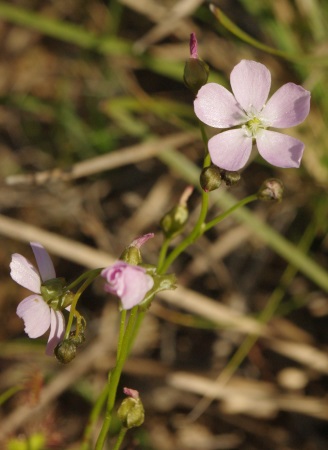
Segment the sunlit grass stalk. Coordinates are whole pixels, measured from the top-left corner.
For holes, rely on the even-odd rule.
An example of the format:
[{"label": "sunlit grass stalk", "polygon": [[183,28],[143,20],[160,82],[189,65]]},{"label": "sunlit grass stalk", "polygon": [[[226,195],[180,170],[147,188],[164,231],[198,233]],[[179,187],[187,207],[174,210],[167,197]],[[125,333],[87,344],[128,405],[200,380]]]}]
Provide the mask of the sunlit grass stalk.
[{"label": "sunlit grass stalk", "polygon": [[17,385],[12,387],[8,389],[1,394],[0,395],[0,405],[2,405],[14,395],[18,392],[24,389],[23,385],[19,384]]},{"label": "sunlit grass stalk", "polygon": [[269,46],[260,42],[249,35],[242,30],[223,13],[217,6],[211,5],[210,9],[213,13],[219,22],[229,31],[244,42],[248,44],[269,54],[275,55],[294,63],[305,65],[311,65],[315,64],[323,66],[328,66],[328,56],[312,56],[304,54],[292,54]]}]

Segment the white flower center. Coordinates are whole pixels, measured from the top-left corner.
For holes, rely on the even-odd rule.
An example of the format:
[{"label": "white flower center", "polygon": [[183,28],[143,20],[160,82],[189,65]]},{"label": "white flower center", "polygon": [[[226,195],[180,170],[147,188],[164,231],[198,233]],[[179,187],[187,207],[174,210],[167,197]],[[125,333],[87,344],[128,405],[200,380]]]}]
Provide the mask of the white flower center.
[{"label": "white flower center", "polygon": [[252,115],[248,114],[249,119],[242,127],[246,133],[248,137],[255,138],[256,138],[258,131],[266,128],[264,124],[260,118],[254,115]]}]

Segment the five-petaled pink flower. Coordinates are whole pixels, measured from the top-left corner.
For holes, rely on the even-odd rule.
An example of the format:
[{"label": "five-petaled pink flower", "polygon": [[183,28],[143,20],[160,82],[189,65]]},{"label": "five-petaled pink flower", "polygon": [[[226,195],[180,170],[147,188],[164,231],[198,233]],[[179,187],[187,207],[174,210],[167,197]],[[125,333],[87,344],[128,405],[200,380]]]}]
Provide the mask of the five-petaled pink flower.
[{"label": "five-petaled pink flower", "polygon": [[52,309],[46,302],[41,295],[41,283],[56,277],[54,266],[49,255],[42,245],[35,242],[31,242],[31,246],[38,266],[38,272],[34,267],[24,256],[16,253],[12,255],[12,259],[10,264],[11,272],[10,274],[13,280],[34,293],[20,302],[17,308],[17,315],[24,320],[25,331],[30,338],[38,338],[46,332],[50,327],[50,332],[48,342],[46,348],[46,354],[52,356],[56,345],[62,340],[65,329],[65,322],[64,317],[61,311]]},{"label": "five-petaled pink flower", "polygon": [[300,86],[293,83],[284,84],[267,102],[271,84],[271,75],[268,69],[262,64],[253,61],[243,60],[232,69],[230,77],[230,82],[233,94],[219,84],[209,83],[200,88],[194,103],[195,113],[202,122],[213,127],[222,129],[240,126],[233,129],[222,132],[211,138],[208,143],[209,152],[213,163],[223,169],[234,171],[241,169],[247,162],[251,153],[254,138],[259,152],[266,161],[276,166],[285,168],[292,167],[299,167],[305,145],[296,138],[273,131],[266,130],[268,127],[281,128],[288,128],[299,124],[307,117],[310,107],[310,92]]},{"label": "five-petaled pink flower", "polygon": [[105,278],[107,283],[105,284],[104,289],[108,292],[120,297],[123,309],[128,310],[141,303],[147,292],[154,286],[154,281],[152,277],[146,273],[146,269],[139,266],[129,264],[123,261],[117,261],[112,265],[102,270],[101,276]]}]

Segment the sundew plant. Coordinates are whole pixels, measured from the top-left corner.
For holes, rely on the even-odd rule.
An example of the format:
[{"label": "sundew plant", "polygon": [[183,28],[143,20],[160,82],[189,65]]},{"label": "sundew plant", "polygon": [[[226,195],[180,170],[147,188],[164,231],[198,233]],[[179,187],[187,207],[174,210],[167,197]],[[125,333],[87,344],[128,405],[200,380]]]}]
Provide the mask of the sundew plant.
[{"label": "sundew plant", "polygon": [[117,1],[34,2],[30,5],[18,0],[13,3],[0,2],[2,53],[1,116],[3,191],[0,220],[4,280],[2,292],[2,338],[0,390],[0,443],[9,450],[202,449],[292,449],[327,448],[327,355],[328,275],[325,268],[327,261],[327,143],[325,127],[328,103],[325,85],[328,62],[326,47],[328,6],[317,2],[253,2],[246,0],[223,5],[187,0],[170,3]]}]

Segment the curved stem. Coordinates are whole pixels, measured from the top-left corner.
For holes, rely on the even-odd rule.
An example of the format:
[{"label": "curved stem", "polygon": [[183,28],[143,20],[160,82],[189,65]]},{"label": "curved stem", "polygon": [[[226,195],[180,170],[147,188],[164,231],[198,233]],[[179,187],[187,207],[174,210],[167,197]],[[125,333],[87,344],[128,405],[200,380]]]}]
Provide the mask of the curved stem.
[{"label": "curved stem", "polygon": [[72,303],[70,307],[70,312],[64,339],[68,339],[76,311],[76,305],[81,295],[84,291],[94,280],[99,274],[101,269],[97,269],[93,271],[88,272],[92,274],[83,284],[77,291],[74,296]]}]

